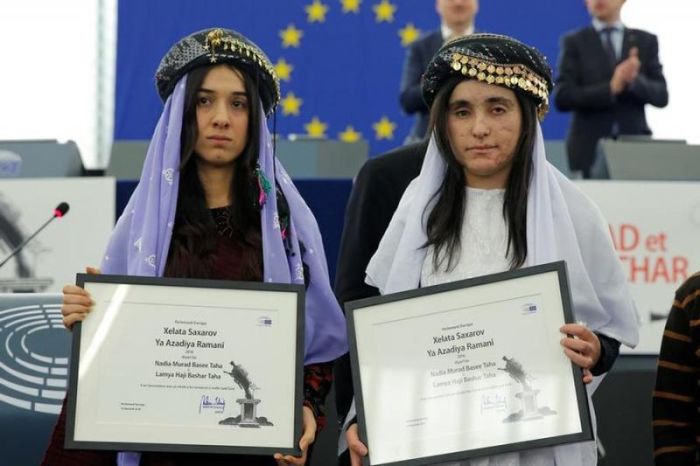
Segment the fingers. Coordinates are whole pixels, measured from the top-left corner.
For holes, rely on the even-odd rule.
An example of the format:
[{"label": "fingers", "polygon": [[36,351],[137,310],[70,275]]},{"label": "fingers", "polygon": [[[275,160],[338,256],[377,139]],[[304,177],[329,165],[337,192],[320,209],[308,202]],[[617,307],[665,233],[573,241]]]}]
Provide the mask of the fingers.
[{"label": "fingers", "polygon": [[65,285],[62,291],[63,293],[63,303],[70,304],[83,304],[87,306],[92,305],[92,301],[90,297],[89,293],[82,288],[75,285]]},{"label": "fingers", "polygon": [[362,463],[361,456],[357,454],[354,450],[351,449],[349,450],[350,454],[350,460],[351,466],[362,466]]},{"label": "fingers", "polygon": [[83,320],[87,317],[88,313],[86,312],[77,312],[73,311],[73,312],[62,309],[63,317],[63,323],[66,328],[70,330],[75,323]]},{"label": "fingers", "polygon": [[74,314],[83,314],[87,315],[90,311],[90,307],[79,304],[63,304],[61,308],[61,312],[64,317]]},{"label": "fingers", "polygon": [[595,336],[593,332],[584,325],[573,323],[575,324],[566,324],[560,327],[560,332],[569,335],[588,341],[592,340]]},{"label": "fingers", "polygon": [[592,355],[594,352],[593,345],[589,342],[581,339],[566,337],[562,338],[560,342],[562,346],[576,352],[586,355]]},{"label": "fingers", "polygon": [[83,321],[87,317],[87,313],[81,312],[73,312],[75,313],[64,314],[63,319],[63,323],[65,327],[69,330],[71,330],[73,326],[76,322]]},{"label": "fingers", "polygon": [[635,46],[630,48],[629,55],[630,58],[635,57],[633,58],[638,58],[639,54],[639,50],[638,47]]},{"label": "fingers", "polygon": [[598,357],[595,350],[591,344],[584,341],[571,338],[563,338],[560,343],[563,346],[565,355],[575,364],[583,368],[590,369],[596,364]]},{"label": "fingers", "polygon": [[86,266],[86,273],[88,274],[97,275],[101,274],[101,270],[98,268],[88,266],[87,268]]},{"label": "fingers", "polygon": [[593,358],[590,356],[584,355],[578,352],[572,350],[568,348],[564,348],[564,352],[567,357],[575,364],[580,367],[586,369],[591,369],[594,365]]},{"label": "fingers", "polygon": [[601,354],[600,341],[595,333],[589,329],[585,325],[577,324],[566,324],[559,328],[561,332],[569,336],[564,338],[560,342],[564,349],[565,354],[577,365],[585,369],[589,369],[595,366],[599,359]]},{"label": "fingers", "polygon": [[312,444],[314,442],[315,438],[315,428],[314,426],[314,430],[307,429],[304,434],[301,438],[299,444],[300,449],[305,453],[308,448],[308,446]]},{"label": "fingers", "polygon": [[583,380],[584,384],[588,384],[593,381],[593,376],[589,369],[584,369],[583,372]]},{"label": "fingers", "polygon": [[348,445],[349,453],[350,451],[351,466],[361,466],[361,458],[368,454],[368,448],[360,441],[358,433],[358,428],[357,424],[353,424],[346,430],[346,438]]},{"label": "fingers", "polygon": [[[640,62],[637,55],[630,53],[630,56],[618,64],[615,69],[613,79],[622,80],[623,86],[632,82],[637,77],[640,67]],[[613,87],[617,90],[619,84]]]},{"label": "fingers", "polygon": [[291,455],[283,455],[279,453],[274,454],[273,456],[278,466],[298,465],[302,466],[306,463],[308,447],[314,442],[317,428],[315,417],[310,407],[304,406],[302,411],[303,419],[303,427],[304,431],[299,442],[299,446],[303,454],[299,457]]},{"label": "fingers", "polygon": [[84,320],[94,304],[88,292],[82,288],[75,285],[70,284],[63,287],[63,301],[61,310],[63,317],[63,324],[67,329],[71,329],[76,322]]},{"label": "fingers", "polygon": [[355,450],[351,449],[350,450],[350,458],[351,466],[362,466],[362,457],[365,455],[359,455]]},{"label": "fingers", "polygon": [[308,446],[314,442],[317,428],[316,418],[312,410],[308,406],[304,406],[302,411],[303,417],[303,422],[304,432],[301,438],[299,443],[300,449],[304,452],[307,450]]},{"label": "fingers", "polygon": [[278,466],[287,466],[292,465],[297,466],[301,466],[305,465],[307,457],[307,453],[308,452],[304,451],[301,457],[297,457],[290,455],[284,455],[277,453],[274,456],[275,462],[276,460]]},{"label": "fingers", "polygon": [[89,312],[94,303],[89,294],[83,289],[74,285],[66,285],[63,289],[63,294],[62,313],[65,315],[71,312]]}]

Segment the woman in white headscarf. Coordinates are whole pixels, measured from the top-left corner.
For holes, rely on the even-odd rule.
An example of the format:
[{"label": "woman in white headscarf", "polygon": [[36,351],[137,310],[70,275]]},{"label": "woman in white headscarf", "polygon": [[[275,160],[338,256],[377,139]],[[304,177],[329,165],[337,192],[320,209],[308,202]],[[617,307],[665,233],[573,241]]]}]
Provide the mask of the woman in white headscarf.
[{"label": "woman in white headscarf", "polygon": [[[561,332],[577,338],[562,338],[563,352],[582,369],[590,397],[602,376],[617,358],[620,343],[633,347],[638,341],[638,324],[636,311],[605,223],[596,206],[546,160],[540,122],[546,113],[552,84],[550,68],[541,52],[510,37],[478,33],[446,43],[433,58],[423,78],[423,96],[431,108],[432,135],[420,175],[409,186],[367,270],[367,282],[386,294],[560,260],[567,261],[576,324],[563,325]],[[595,442],[584,442],[468,460],[458,464],[473,466],[588,466],[598,463]],[[351,424],[345,433],[354,466],[368,450],[357,438],[357,427]]]}]

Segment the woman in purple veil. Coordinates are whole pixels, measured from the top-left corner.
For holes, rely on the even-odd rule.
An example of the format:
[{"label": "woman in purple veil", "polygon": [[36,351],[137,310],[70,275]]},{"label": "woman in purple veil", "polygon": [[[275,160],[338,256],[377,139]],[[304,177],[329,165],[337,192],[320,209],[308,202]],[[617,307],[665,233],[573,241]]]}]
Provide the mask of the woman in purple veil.
[{"label": "woman in purple veil", "polygon": [[[189,465],[304,465],[316,433],[325,423],[323,405],[332,381],[332,361],[347,350],[344,318],[331,291],[322,242],[315,219],[274,154],[272,137],[266,124],[280,98],[279,81],[268,58],[255,44],[235,31],[217,28],[200,31],[178,41],[163,58],[156,74],[156,85],[165,105],[150,144],[138,186],[117,223],[101,265],[102,273],[148,276],[258,281],[306,285],[303,433],[299,443],[304,455],[300,457],[277,455],[273,458],[256,456],[118,452],[65,450],[65,406],[57,423],[42,465],[69,465],[170,466]],[[92,301],[84,289],[68,284],[64,289],[63,322],[67,328],[89,316]]]}]

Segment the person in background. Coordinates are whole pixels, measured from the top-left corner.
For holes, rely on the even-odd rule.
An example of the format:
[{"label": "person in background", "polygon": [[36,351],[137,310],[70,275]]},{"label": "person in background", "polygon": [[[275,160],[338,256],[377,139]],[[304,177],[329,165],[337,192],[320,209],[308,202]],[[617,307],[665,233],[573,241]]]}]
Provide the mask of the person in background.
[{"label": "person in background", "polygon": [[[365,283],[365,271],[370,259],[375,252],[407,186],[419,173],[427,146],[427,140],[398,148],[367,161],[363,166],[355,179],[346,209],[335,278],[334,291],[341,306],[348,301],[380,295],[378,289]],[[334,371],[336,406],[339,422],[342,425],[349,410],[353,397],[353,386],[349,355],[346,353],[334,363]],[[344,444],[339,459],[339,466],[348,466],[350,460]],[[345,439],[340,437],[341,443]]]},{"label": "person in background", "polygon": [[658,54],[657,36],[642,30],[628,28],[621,22],[620,15],[625,0],[585,0],[587,8],[593,19],[591,25],[567,34],[561,39],[558,69],[558,79],[555,89],[555,104],[560,111],[574,113],[565,141],[571,170],[581,171],[584,178],[591,178],[591,169],[598,155],[597,145],[600,138],[614,138],[620,135],[652,135],[645,114],[645,105],[650,104],[657,107],[665,107],[668,102],[668,93]]},{"label": "person in background", "polygon": [[[355,179],[346,210],[335,281],[334,291],[341,305],[348,301],[378,295],[378,289],[365,283],[365,270],[370,258],[374,253],[407,186],[419,174],[428,141],[424,139],[427,129],[428,109],[423,100],[420,83],[421,77],[433,55],[445,41],[474,32],[474,18],[478,10],[478,0],[436,0],[435,7],[441,19],[441,30],[432,33],[412,44],[408,49],[402,77],[401,94],[401,106],[409,113],[413,113],[412,108],[419,109],[409,141],[415,141],[369,160],[365,163]],[[349,409],[353,394],[349,355],[345,354],[335,362],[335,373],[336,406],[341,425]],[[346,449],[340,460],[341,465],[349,463]]]},{"label": "person in background", "polygon": [[697,357],[700,352],[700,272],[688,278],[684,284],[680,286],[675,295],[664,331],[659,355],[655,389],[653,393],[653,414],[654,460],[656,466],[695,466],[700,464],[700,418],[697,414],[700,410],[700,364]]},{"label": "person in background", "polygon": [[478,0],[436,0],[435,7],[441,21],[440,30],[434,31],[416,41],[410,45],[406,53],[400,85],[400,106],[408,115],[415,115],[415,122],[407,139],[407,143],[416,142],[425,138],[428,126],[429,109],[423,99],[421,91],[421,77],[426,70],[429,62],[435,53],[445,42],[474,32],[474,22],[479,6]]}]

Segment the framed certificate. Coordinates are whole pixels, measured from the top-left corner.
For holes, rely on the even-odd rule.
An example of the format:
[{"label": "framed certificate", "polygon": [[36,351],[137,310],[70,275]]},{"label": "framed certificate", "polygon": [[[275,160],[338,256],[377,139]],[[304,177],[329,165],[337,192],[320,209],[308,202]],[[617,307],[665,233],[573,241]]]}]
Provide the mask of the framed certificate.
[{"label": "framed certificate", "polygon": [[566,357],[561,346],[560,326],[573,321],[565,263],[558,262],[347,303],[352,369],[360,437],[370,449],[365,465],[425,465],[593,439],[588,403],[581,370]]},{"label": "framed certificate", "polygon": [[298,442],[301,434],[304,337],[304,287],[299,285],[79,274],[76,282],[89,292],[95,304],[87,318],[74,327],[69,381],[66,448],[271,455],[276,452],[299,455]]}]

